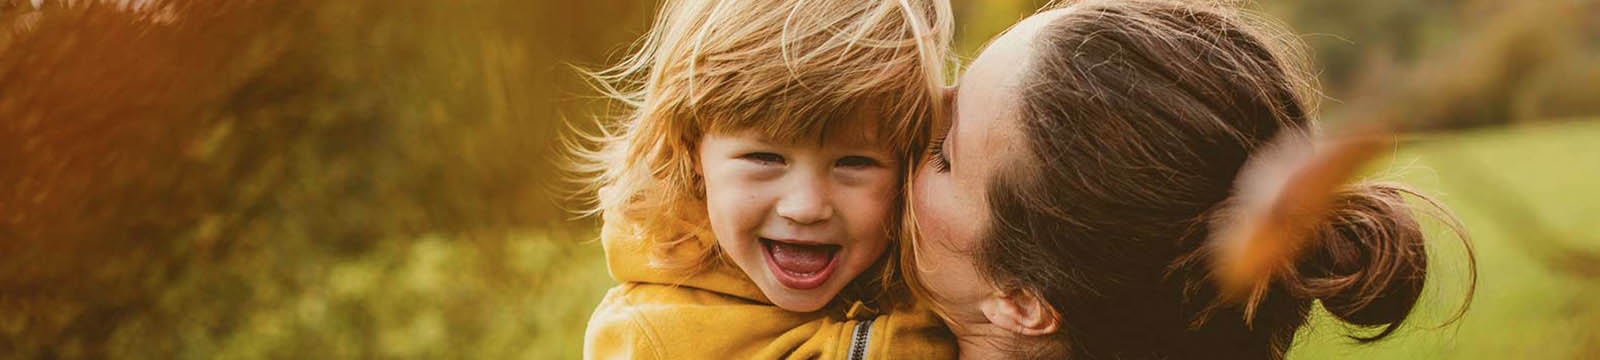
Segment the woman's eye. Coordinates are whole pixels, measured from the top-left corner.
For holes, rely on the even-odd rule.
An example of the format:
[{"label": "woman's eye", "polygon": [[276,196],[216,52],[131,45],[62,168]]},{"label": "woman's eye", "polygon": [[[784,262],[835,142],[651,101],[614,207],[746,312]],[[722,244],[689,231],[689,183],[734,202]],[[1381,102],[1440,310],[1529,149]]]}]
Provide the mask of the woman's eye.
[{"label": "woman's eye", "polygon": [[765,165],[780,165],[784,164],[784,158],[780,155],[772,153],[760,152],[755,153],[751,153],[740,156],[741,159],[743,159],[759,163]]},{"label": "woman's eye", "polygon": [[859,156],[845,156],[836,161],[836,166],[852,168],[861,168],[879,165],[880,163],[876,160],[869,157]]},{"label": "woman's eye", "polygon": [[934,142],[929,152],[929,165],[934,166],[934,170],[940,173],[945,173],[950,171],[951,164],[944,150],[944,143],[945,139],[942,138]]}]

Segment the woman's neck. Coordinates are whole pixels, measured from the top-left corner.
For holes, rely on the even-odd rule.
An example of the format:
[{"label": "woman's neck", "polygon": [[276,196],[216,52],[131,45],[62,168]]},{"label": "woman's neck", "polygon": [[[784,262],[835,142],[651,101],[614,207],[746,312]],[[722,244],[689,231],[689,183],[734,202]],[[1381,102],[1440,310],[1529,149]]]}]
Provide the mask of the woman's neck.
[{"label": "woman's neck", "polygon": [[1011,353],[1001,349],[1002,339],[988,338],[957,337],[958,353],[958,359],[963,360],[994,359],[1002,359],[1008,357]]},{"label": "woman's neck", "polygon": [[986,322],[980,323],[964,323],[951,327],[952,333],[955,335],[958,349],[958,358],[963,360],[974,359],[1003,359],[1012,357],[1017,351],[1017,335],[1007,330]]}]

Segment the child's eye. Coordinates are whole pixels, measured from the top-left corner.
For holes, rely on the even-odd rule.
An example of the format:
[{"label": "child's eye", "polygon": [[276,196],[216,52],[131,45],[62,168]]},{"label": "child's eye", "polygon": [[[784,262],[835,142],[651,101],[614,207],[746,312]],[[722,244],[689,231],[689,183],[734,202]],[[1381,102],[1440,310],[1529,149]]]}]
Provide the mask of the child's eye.
[{"label": "child's eye", "polygon": [[879,165],[880,163],[876,160],[869,157],[859,156],[846,156],[836,160],[836,166],[851,168],[861,168]]},{"label": "child's eye", "polygon": [[765,165],[780,165],[784,164],[785,160],[782,156],[777,154],[764,152],[756,152],[742,155],[738,158],[759,163]]}]

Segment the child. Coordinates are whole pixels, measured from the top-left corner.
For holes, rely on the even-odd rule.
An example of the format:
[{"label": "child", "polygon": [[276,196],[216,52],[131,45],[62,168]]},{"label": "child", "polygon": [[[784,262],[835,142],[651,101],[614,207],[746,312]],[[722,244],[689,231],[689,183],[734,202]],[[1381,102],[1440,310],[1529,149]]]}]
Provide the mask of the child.
[{"label": "child", "polygon": [[605,224],[601,235],[611,276],[621,284],[610,291],[591,317],[585,340],[586,358],[947,358],[955,355],[950,336],[932,313],[910,301],[893,270],[905,178],[928,137],[927,121],[937,108],[950,20],[948,4],[935,0],[860,0],[774,1],[668,0],[639,51],[613,69],[594,74],[604,91],[628,105],[630,112],[598,139],[600,149],[580,153],[579,171],[589,174]]}]

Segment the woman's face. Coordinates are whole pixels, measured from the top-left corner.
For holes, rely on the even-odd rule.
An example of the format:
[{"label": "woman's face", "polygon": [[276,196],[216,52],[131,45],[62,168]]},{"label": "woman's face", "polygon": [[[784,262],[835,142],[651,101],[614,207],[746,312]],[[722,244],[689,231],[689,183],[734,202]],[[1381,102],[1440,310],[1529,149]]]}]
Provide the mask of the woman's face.
[{"label": "woman's face", "polygon": [[930,161],[916,172],[913,187],[913,205],[921,238],[916,247],[919,276],[940,305],[944,306],[955,320],[981,320],[977,307],[983,298],[997,290],[979,271],[975,257],[990,215],[986,192],[995,173],[1014,164],[1010,159],[1021,150],[1025,138],[1018,130],[1016,111],[1017,98],[1014,86],[1026,69],[1032,40],[1041,28],[1065,12],[1059,9],[1031,16],[993,40],[974,61],[960,80],[959,91],[948,92],[951,118],[945,124],[948,128]]}]

